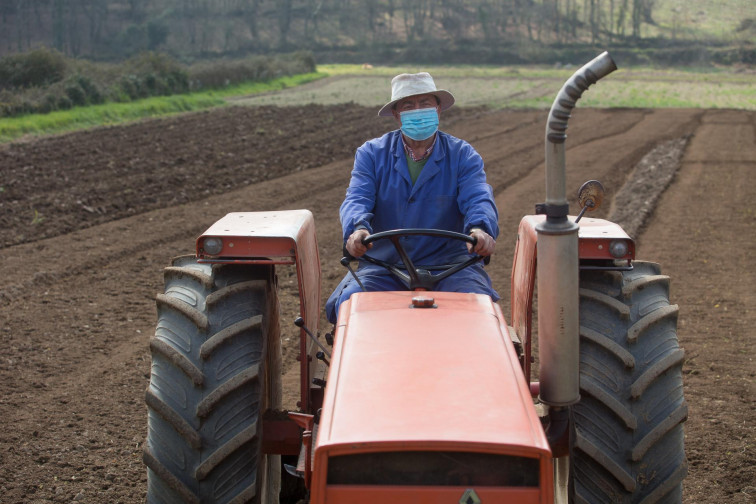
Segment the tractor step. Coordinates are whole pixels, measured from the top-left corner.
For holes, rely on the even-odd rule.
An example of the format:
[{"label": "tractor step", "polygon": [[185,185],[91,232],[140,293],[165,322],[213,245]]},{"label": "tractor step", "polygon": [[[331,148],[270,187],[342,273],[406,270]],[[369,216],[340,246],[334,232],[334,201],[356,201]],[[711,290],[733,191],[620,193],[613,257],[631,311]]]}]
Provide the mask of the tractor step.
[{"label": "tractor step", "polygon": [[[296,468],[296,472],[299,477],[303,477],[305,473],[306,445],[303,443],[301,447]],[[312,445],[311,454],[310,467],[313,467],[314,461],[314,454],[316,445],[317,435],[319,425],[314,423],[312,430]]]}]

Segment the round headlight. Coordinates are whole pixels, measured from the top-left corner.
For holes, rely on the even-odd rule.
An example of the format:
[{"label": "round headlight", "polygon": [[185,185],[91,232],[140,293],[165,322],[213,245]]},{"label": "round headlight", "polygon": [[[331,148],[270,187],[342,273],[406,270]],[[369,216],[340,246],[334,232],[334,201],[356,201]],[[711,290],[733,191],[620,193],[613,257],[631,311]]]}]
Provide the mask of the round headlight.
[{"label": "round headlight", "polygon": [[223,243],[222,239],[215,237],[209,237],[204,240],[203,245],[204,252],[210,255],[218,255],[222,251],[223,247]]},{"label": "round headlight", "polygon": [[616,258],[620,258],[625,257],[628,253],[628,245],[626,241],[622,240],[615,240],[610,243],[609,251],[612,256]]}]

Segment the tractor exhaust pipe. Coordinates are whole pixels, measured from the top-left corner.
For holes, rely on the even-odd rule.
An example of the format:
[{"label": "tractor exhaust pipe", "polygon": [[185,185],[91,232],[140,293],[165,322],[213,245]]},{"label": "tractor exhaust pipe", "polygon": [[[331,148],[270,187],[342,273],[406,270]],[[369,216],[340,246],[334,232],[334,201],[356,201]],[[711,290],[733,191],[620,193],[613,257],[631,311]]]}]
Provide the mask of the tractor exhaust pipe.
[{"label": "tractor exhaust pipe", "polygon": [[[575,72],[563,85],[551,107],[546,130],[546,204],[539,205],[538,212],[546,214],[547,219],[535,228],[538,234],[537,257],[540,400],[553,408],[563,408],[579,401],[579,284],[578,225],[568,219],[569,206],[566,197],[565,145],[567,124],[572,110],[583,93],[588,87],[616,69],[616,65],[608,53],[604,52]],[[561,436],[555,432],[551,437]]]}]

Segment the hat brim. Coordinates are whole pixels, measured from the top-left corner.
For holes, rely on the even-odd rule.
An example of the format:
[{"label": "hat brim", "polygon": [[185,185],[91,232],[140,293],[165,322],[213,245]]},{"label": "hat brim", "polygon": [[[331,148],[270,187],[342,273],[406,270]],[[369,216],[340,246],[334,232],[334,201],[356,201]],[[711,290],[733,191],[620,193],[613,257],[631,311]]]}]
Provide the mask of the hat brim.
[{"label": "hat brim", "polygon": [[447,110],[449,108],[455,103],[455,98],[451,93],[445,90],[438,90],[434,91],[431,91],[405,96],[399,99],[393,100],[385,105],[379,110],[378,115],[384,117],[393,115],[393,107],[397,102],[409,97],[427,94],[431,94],[437,97],[440,103],[441,111]]}]

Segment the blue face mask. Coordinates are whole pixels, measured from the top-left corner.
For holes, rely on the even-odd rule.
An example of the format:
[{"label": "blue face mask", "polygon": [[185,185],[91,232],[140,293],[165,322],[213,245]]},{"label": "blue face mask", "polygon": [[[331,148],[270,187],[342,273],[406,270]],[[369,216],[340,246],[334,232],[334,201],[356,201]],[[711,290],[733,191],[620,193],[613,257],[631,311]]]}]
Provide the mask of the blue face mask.
[{"label": "blue face mask", "polygon": [[436,108],[425,108],[421,109],[416,109],[400,113],[401,125],[402,132],[409,138],[418,141],[426,140],[432,136],[438,129],[439,119]]}]

